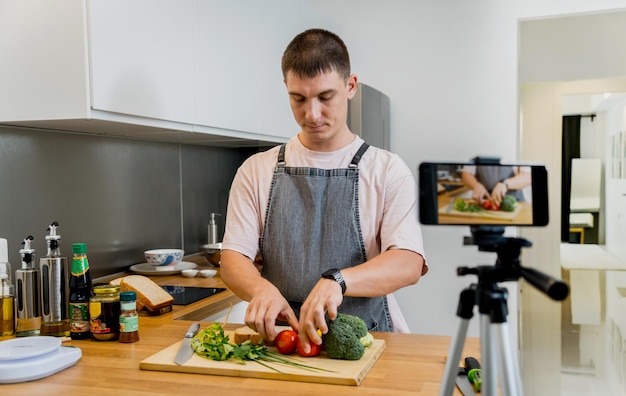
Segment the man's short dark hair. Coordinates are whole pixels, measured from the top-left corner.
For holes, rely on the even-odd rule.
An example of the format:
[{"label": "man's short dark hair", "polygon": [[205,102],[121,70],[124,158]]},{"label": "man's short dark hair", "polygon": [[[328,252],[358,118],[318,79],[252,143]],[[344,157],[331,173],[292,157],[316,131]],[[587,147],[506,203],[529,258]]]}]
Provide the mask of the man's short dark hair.
[{"label": "man's short dark hair", "polygon": [[285,78],[288,72],[292,71],[296,76],[312,78],[321,73],[337,71],[339,75],[346,79],[350,76],[350,61],[347,48],[343,41],[335,34],[323,29],[309,29],[296,36],[288,45],[282,57],[282,71]]}]

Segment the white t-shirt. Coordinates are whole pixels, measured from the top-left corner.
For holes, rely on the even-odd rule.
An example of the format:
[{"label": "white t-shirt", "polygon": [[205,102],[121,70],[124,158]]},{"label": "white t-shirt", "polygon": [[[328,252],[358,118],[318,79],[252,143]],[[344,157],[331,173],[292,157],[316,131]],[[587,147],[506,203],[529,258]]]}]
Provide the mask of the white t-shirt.
[{"label": "white t-shirt", "polygon": [[[359,206],[361,227],[368,260],[389,249],[405,249],[419,253],[424,257],[421,228],[418,220],[417,189],[414,176],[406,165],[397,155],[375,147],[370,146],[359,162]],[[265,152],[256,154],[247,159],[238,170],[231,187],[226,220],[226,230],[221,248],[236,251],[254,260],[259,248],[259,243],[264,224],[271,183],[278,156],[279,145]],[[304,147],[296,136],[288,141],[285,152],[286,167],[312,167],[325,169],[346,168],[364,141],[358,135],[350,145],[333,152],[315,152]],[[425,264],[423,274],[428,270]]]}]

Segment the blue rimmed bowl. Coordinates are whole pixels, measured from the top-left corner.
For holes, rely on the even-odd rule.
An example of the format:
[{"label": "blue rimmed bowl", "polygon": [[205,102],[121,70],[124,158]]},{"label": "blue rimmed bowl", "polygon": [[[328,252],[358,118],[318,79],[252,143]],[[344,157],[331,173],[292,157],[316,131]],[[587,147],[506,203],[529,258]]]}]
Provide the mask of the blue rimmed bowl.
[{"label": "blue rimmed bowl", "polygon": [[144,252],[144,255],[147,262],[148,263],[154,266],[156,270],[162,269],[166,270],[179,264],[183,258],[184,254],[184,250],[180,249],[152,249]]}]

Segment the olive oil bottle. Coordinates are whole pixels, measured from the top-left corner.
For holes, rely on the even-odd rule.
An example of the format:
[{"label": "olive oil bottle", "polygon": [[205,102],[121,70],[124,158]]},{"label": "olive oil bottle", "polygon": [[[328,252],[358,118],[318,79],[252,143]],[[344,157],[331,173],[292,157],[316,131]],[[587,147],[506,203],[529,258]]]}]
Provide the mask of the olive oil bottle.
[{"label": "olive oil bottle", "polygon": [[[4,276],[8,276],[9,275],[0,273],[0,281],[2,282],[0,288],[0,336],[9,336],[14,334],[15,330],[15,320],[13,286]],[[0,263],[0,268],[1,268],[4,263]]]},{"label": "olive oil bottle", "polygon": [[40,335],[41,321],[40,298],[40,271],[34,266],[35,250],[31,248],[32,236],[28,236],[22,243],[24,246],[20,251],[22,262],[22,266],[16,270],[15,276],[17,289],[16,304],[16,328],[15,335],[19,337],[26,336],[36,336]]},{"label": "olive oil bottle", "polygon": [[10,271],[10,266],[8,262],[8,252],[6,239],[0,237],[0,336],[9,336],[14,334],[15,330],[14,289],[9,277]]}]

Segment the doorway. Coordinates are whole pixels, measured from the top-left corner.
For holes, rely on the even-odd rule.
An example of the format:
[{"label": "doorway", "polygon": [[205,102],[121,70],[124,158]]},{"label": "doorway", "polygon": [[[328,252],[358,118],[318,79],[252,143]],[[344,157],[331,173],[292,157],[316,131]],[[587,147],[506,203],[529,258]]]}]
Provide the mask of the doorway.
[{"label": "doorway", "polygon": [[[523,138],[522,143],[523,160],[533,159],[545,163],[549,170],[549,197],[561,197],[561,169],[562,109],[565,96],[592,95],[601,92],[626,92],[626,78],[567,82],[554,82],[522,86],[521,93],[523,123],[521,129]],[[605,362],[600,360],[606,357],[588,352],[594,349],[588,345],[594,345],[596,351],[603,351],[606,338],[605,329],[593,324],[576,324],[572,328],[571,307],[566,301],[554,314],[558,316],[557,327],[553,328],[551,324],[546,324],[544,331],[555,331],[560,334],[561,346],[558,356],[563,357],[562,361],[569,373],[595,374],[599,371],[602,376],[610,369],[604,370]],[[552,260],[551,267],[552,274],[571,281],[569,272],[562,272],[561,263],[560,228],[560,218],[554,218],[554,214],[560,213],[561,203],[559,199],[550,199],[551,222],[546,230],[526,229],[521,232],[525,238],[536,241],[548,234],[547,241],[552,239],[553,243],[536,244],[531,251],[536,260]],[[596,294],[600,294],[597,306],[603,309],[605,289],[603,272],[598,274],[596,270],[594,286]],[[523,301],[534,299],[526,293],[522,293],[522,305],[537,306],[540,296],[533,302]],[[527,321],[531,321],[536,312],[524,312]],[[610,123],[608,119],[602,121],[597,117],[593,123],[599,122]],[[574,294],[576,286],[570,285]]]}]

